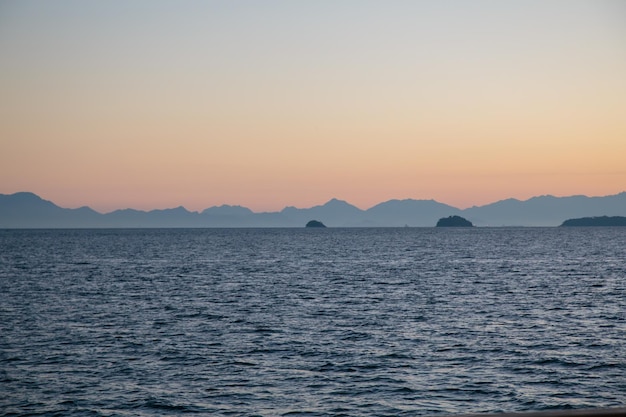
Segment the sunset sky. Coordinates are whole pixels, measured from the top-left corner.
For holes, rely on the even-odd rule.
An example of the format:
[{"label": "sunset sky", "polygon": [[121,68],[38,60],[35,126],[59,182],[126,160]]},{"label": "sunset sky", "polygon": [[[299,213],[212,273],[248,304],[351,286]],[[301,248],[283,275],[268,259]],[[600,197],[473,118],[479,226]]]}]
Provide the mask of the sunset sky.
[{"label": "sunset sky", "polygon": [[512,197],[524,199],[537,195],[607,195],[626,191],[626,2],[620,0],[456,1],[370,1],[366,0],[260,1],[22,1],[0,1],[0,194],[30,191],[63,207],[89,206],[104,213],[119,208],[154,209],[180,206],[194,211],[221,204],[243,205],[255,211],[276,211],[288,205],[307,208],[338,197],[364,209],[391,198],[433,199],[462,208]]}]

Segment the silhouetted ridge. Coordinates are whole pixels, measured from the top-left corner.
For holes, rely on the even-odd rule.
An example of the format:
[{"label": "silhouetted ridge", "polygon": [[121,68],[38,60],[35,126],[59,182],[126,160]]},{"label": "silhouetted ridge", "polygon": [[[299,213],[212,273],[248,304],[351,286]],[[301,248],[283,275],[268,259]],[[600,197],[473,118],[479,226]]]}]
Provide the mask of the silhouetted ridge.
[{"label": "silhouetted ridge", "polygon": [[431,200],[390,200],[376,205],[367,210],[363,210],[335,197],[324,204],[308,208],[285,207],[282,211],[257,213],[245,207],[224,205],[208,208],[200,212],[192,212],[182,207],[144,211],[132,209],[117,210],[109,213],[101,214],[87,207],[75,209],[63,208],[30,192],[21,192],[10,195],[0,194],[0,228],[103,228],[240,227],[301,227],[312,219],[324,219],[325,226],[334,227],[432,227],[440,219],[451,215],[462,216],[476,226],[558,226],[566,219],[605,216],[624,216],[626,212],[626,192],[610,196],[598,197],[573,196],[569,197],[540,196],[524,201],[509,199],[482,206],[462,210]]},{"label": "silhouetted ridge", "polygon": [[208,208],[204,210],[201,214],[206,215],[219,215],[232,216],[236,215],[240,216],[249,215],[253,213],[249,208],[244,207],[237,205],[238,206],[226,205],[217,206]]},{"label": "silhouetted ridge", "polygon": [[404,200],[391,200],[379,204],[372,207],[365,212],[367,216],[387,226],[401,227],[406,225],[413,226],[432,226],[437,220],[443,216],[453,214],[460,214],[461,210],[451,206],[431,200],[422,200],[406,199]]},{"label": "silhouetted ridge", "polygon": [[563,227],[583,227],[604,226],[602,227],[611,226],[626,226],[626,217],[618,216],[600,216],[596,217],[588,217],[573,219],[569,219],[565,221],[560,225]]}]

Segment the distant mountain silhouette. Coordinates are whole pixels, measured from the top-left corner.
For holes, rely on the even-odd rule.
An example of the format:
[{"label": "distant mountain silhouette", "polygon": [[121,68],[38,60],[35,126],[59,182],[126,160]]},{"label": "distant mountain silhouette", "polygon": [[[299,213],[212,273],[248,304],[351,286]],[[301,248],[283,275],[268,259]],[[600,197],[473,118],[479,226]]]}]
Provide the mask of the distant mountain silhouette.
[{"label": "distant mountain silhouette", "polygon": [[76,209],[67,209],[56,206],[54,203],[42,199],[38,196],[29,192],[22,192],[9,195],[0,194],[0,227],[7,228],[60,228],[83,227],[91,227],[99,221],[102,215],[87,207],[83,207]]},{"label": "distant mountain silhouette", "polygon": [[510,199],[504,200],[483,206],[470,208],[463,211],[464,216],[471,220],[475,225],[486,226],[555,226],[561,224],[565,219],[583,217],[609,215],[626,215],[626,191],[616,195],[601,197],[572,196],[566,197],[555,197],[550,195],[535,197],[525,201]]},{"label": "distant mountain silhouette", "polygon": [[344,201],[336,199],[332,199],[325,204],[303,209],[298,209],[294,207],[287,207],[279,213],[284,216],[285,224],[291,226],[300,226],[305,223],[310,219],[319,219],[324,222],[327,226],[357,226],[358,220],[362,215],[363,211],[356,207]]},{"label": "distant mountain silhouette", "polygon": [[407,199],[405,200],[392,200],[381,203],[367,210],[366,213],[370,221],[382,226],[395,226],[400,227],[405,225],[412,226],[432,226],[440,217],[452,214],[460,214],[461,210],[451,206],[431,200],[417,200]]},{"label": "distant mountain silhouette", "polygon": [[183,207],[159,210],[153,210],[148,212],[131,209],[117,210],[102,216],[107,223],[108,227],[136,227],[143,228],[166,227],[197,227],[198,213],[188,211]]},{"label": "distant mountain silhouette", "polygon": [[569,197],[539,196],[525,201],[509,199],[482,206],[463,210],[431,200],[390,200],[374,206],[367,210],[362,210],[344,201],[333,199],[324,204],[308,208],[287,207],[278,212],[256,213],[245,207],[224,205],[205,209],[201,212],[191,212],[182,207],[160,210],[145,211],[130,209],[117,210],[106,214],[99,213],[88,207],[73,209],[62,208],[27,191],[8,195],[0,194],[0,228],[59,228],[202,227],[301,227],[311,219],[318,219],[331,227],[400,227],[406,225],[416,227],[432,227],[439,218],[450,216],[462,216],[477,226],[557,226],[567,219],[586,217],[609,216],[626,216],[626,192],[604,197],[573,196]]}]

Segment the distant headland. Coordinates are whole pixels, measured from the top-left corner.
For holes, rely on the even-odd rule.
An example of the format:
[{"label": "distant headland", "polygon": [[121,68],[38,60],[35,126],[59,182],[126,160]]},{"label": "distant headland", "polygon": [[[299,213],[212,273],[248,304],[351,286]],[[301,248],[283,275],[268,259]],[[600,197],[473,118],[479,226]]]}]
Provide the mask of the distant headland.
[{"label": "distant headland", "polygon": [[586,217],[573,219],[569,219],[565,221],[561,224],[561,227],[580,227],[613,226],[626,226],[626,217],[620,216],[599,216],[595,217]]}]

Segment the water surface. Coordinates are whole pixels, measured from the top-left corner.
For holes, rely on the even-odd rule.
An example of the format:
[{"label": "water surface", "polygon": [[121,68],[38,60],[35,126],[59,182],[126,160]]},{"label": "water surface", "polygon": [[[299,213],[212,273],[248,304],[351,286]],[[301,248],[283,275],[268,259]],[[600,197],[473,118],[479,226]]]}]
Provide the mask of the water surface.
[{"label": "water surface", "polygon": [[0,412],[4,415],[171,415],[278,416],[282,415],[415,416],[449,413],[515,411],[624,405],[626,396],[626,230],[618,228],[487,228],[461,229],[403,228],[397,229],[17,230],[0,231]]}]

